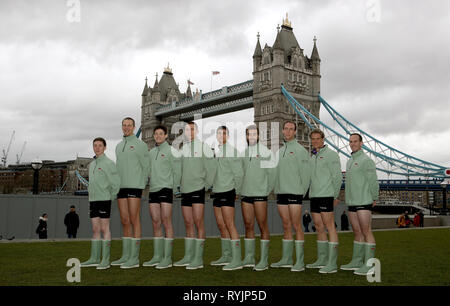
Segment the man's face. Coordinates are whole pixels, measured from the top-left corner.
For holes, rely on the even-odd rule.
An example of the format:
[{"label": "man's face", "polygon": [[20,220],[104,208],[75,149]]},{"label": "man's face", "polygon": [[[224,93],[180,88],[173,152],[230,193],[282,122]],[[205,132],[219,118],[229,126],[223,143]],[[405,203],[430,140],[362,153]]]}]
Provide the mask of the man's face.
[{"label": "man's face", "polygon": [[134,125],[132,120],[126,119],[128,120],[123,120],[122,125],[122,129],[124,137],[125,136],[129,136],[133,134],[135,126]]},{"label": "man's face", "polygon": [[75,208],[73,207],[71,207],[70,210],[71,212],[75,212]]},{"label": "man's face", "polygon": [[364,143],[360,140],[358,135],[352,135],[349,140],[349,144],[352,151],[352,152],[356,152],[360,150],[361,150],[363,144]]},{"label": "man's face", "polygon": [[257,143],[258,137],[258,133],[256,129],[251,129],[247,131],[247,139],[249,143],[250,146],[255,145]]},{"label": "man's face", "polygon": [[282,131],[285,141],[291,141],[295,136],[296,135],[295,124],[289,122],[285,124],[283,129]]},{"label": "man's face", "polygon": [[191,141],[195,138],[197,131],[195,127],[195,125],[191,124],[187,124],[185,127],[184,131],[186,136],[189,141]]},{"label": "man's face", "polygon": [[161,129],[157,129],[154,133],[153,135],[156,143],[159,145],[166,141],[168,135],[164,133],[165,132]]},{"label": "man's face", "polygon": [[99,156],[103,154],[106,149],[106,145],[105,147],[102,141],[95,141],[93,144],[93,149],[96,156]]},{"label": "man's face", "polygon": [[314,149],[315,148],[317,150],[323,147],[324,145],[324,140],[321,136],[321,135],[317,133],[313,133],[311,136],[311,143]]},{"label": "man's face", "polygon": [[222,145],[226,143],[228,139],[228,134],[226,130],[224,129],[218,129],[217,132],[216,137],[219,143],[220,144]]}]

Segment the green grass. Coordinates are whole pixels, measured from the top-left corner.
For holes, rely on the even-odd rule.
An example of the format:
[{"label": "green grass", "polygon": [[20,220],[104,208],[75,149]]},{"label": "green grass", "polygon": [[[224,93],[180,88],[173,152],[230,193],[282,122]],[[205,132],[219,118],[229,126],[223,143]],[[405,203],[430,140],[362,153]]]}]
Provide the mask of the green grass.
[{"label": "green grass", "polygon": [[[450,228],[437,229],[380,231],[374,232],[377,242],[376,258],[381,261],[381,283],[369,283],[365,277],[355,275],[350,271],[340,271],[334,274],[322,275],[315,269],[294,273],[287,269],[271,269],[261,272],[255,272],[248,268],[241,270],[225,272],[219,267],[213,267],[208,264],[219,257],[220,247],[220,239],[216,238],[206,239],[204,260],[205,268],[199,270],[189,271],[181,267],[159,270],[153,268],[141,267],[137,269],[124,270],[116,267],[101,271],[94,268],[83,268],[81,272],[81,283],[67,283],[66,274],[69,269],[66,265],[67,260],[74,257],[84,261],[89,257],[90,241],[22,243],[0,243],[0,286],[45,285],[95,286],[112,285],[205,286],[323,286],[406,285],[410,286],[423,285],[430,286],[441,285],[450,286]],[[338,265],[347,264],[351,258],[353,237],[351,233],[342,233],[338,235],[340,240]],[[305,235],[305,264],[315,261],[316,251],[315,234]],[[269,264],[281,259],[281,236],[275,236],[271,239]],[[152,258],[153,246],[151,240],[142,240],[140,263]],[[174,245],[173,260],[178,260],[183,256],[184,244],[183,239],[176,239]],[[111,255],[113,261],[121,256],[121,240],[113,240]],[[259,260],[259,239],[257,239],[256,250],[256,260]]]}]

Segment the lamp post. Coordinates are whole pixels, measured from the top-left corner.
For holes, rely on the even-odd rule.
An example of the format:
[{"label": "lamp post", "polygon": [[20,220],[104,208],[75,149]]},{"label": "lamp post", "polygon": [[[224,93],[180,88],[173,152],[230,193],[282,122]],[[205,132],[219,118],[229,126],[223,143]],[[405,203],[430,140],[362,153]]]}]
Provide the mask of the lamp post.
[{"label": "lamp post", "polygon": [[448,183],[447,180],[444,179],[440,184],[443,189],[443,204],[441,212],[441,215],[445,215],[447,214],[447,210],[446,206],[447,202],[447,187]]},{"label": "lamp post", "polygon": [[31,163],[31,165],[34,170],[33,189],[33,194],[37,194],[39,193],[38,189],[39,185],[39,171],[42,167],[43,166],[43,162],[39,159],[34,159]]}]

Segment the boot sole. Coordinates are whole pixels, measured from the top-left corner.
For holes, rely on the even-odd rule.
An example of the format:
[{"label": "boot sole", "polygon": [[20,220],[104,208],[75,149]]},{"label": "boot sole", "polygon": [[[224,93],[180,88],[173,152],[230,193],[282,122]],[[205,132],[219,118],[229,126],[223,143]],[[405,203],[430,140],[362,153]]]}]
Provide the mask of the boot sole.
[{"label": "boot sole", "polygon": [[191,263],[187,263],[183,264],[173,264],[174,267],[184,267],[189,265]]},{"label": "boot sole", "polygon": [[195,267],[186,267],[187,270],[194,270],[203,268],[203,265]]},{"label": "boot sole", "polygon": [[105,270],[110,268],[110,265],[106,266],[108,267],[98,267],[95,269],[100,270]]},{"label": "boot sole", "polygon": [[322,266],[306,266],[306,268],[313,269],[320,269],[326,266],[324,265]]},{"label": "boot sole", "polygon": [[262,269],[258,269],[254,268],[255,269],[253,270],[258,272],[268,270],[268,267]]},{"label": "boot sole", "polygon": [[333,270],[328,272],[327,270],[327,272],[323,271],[319,271],[319,273],[324,274],[328,274],[337,273],[337,270]]},{"label": "boot sole", "polygon": [[126,263],[124,262],[122,263],[112,263],[109,265],[114,266],[120,266],[124,263]]},{"label": "boot sole", "polygon": [[243,269],[243,266],[238,267],[234,268],[222,269],[224,271],[230,271]]},{"label": "boot sole", "polygon": [[162,269],[171,268],[172,266],[172,264],[167,266],[162,267],[158,267],[157,265],[156,269]]},{"label": "boot sole", "polygon": [[139,264],[131,266],[125,266],[121,265],[120,268],[123,269],[127,269],[138,268],[139,266]]},{"label": "boot sole", "polygon": [[302,269],[291,269],[291,272],[298,272],[305,271],[305,268],[300,268]]},{"label": "boot sole", "polygon": [[149,264],[145,264],[145,263],[141,266],[146,267],[153,267],[158,265],[160,263],[158,262],[159,263]]},{"label": "boot sole", "polygon": [[355,275],[359,275],[363,276],[372,275],[374,274],[374,270],[370,270],[366,273],[356,273],[356,270],[354,273]]},{"label": "boot sole", "polygon": [[359,267],[357,268],[342,268],[342,267],[339,269],[346,271],[355,271],[359,269]]},{"label": "boot sole", "polygon": [[222,263],[214,264],[212,263],[209,265],[214,266],[224,266],[230,263],[230,262],[226,263]]},{"label": "boot sole", "polygon": [[82,268],[87,267],[96,267],[100,264],[90,264],[88,265],[83,265],[79,266]]},{"label": "boot sole", "polygon": [[287,265],[273,266],[272,265],[269,267],[274,268],[292,268],[293,266],[293,264],[289,265]]}]

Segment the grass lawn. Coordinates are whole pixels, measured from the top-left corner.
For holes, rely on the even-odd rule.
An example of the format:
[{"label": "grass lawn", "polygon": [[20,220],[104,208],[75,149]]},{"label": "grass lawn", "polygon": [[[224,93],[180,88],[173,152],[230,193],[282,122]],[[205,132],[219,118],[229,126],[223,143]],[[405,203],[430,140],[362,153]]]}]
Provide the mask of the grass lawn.
[{"label": "grass lawn", "polygon": [[[71,285],[69,286],[114,285],[201,286],[333,286],[372,286],[379,285],[390,286],[405,285],[412,286],[421,285],[430,286],[441,285],[450,286],[450,228],[379,231],[374,232],[377,243],[376,257],[381,261],[381,283],[369,283],[365,277],[355,275],[350,271],[339,270],[338,273],[327,275],[319,274],[317,269],[308,269],[302,272],[292,272],[288,269],[271,269],[261,272],[256,272],[248,268],[241,270],[224,272],[220,267],[213,267],[208,264],[220,256],[220,238],[208,238],[205,245],[204,268],[192,271],[177,267],[161,270],[148,267],[126,270],[115,267],[101,271],[94,268],[82,268],[80,283],[67,283],[66,274],[69,269],[66,265],[68,258],[77,258],[83,261],[89,257],[90,241],[19,243],[0,243],[0,286]],[[351,259],[353,235],[349,233],[340,233],[338,266],[348,263]],[[316,261],[316,234],[307,234],[305,238],[305,264]],[[274,236],[271,240],[269,256],[269,264],[278,261],[281,257],[281,236]],[[141,264],[151,258],[153,253],[153,241],[143,239],[141,247]],[[184,246],[184,239],[176,239],[174,243],[173,262],[183,258]],[[111,254],[112,261],[118,259],[121,254],[121,240],[113,240]],[[259,237],[256,241],[256,262],[259,258]]]}]

